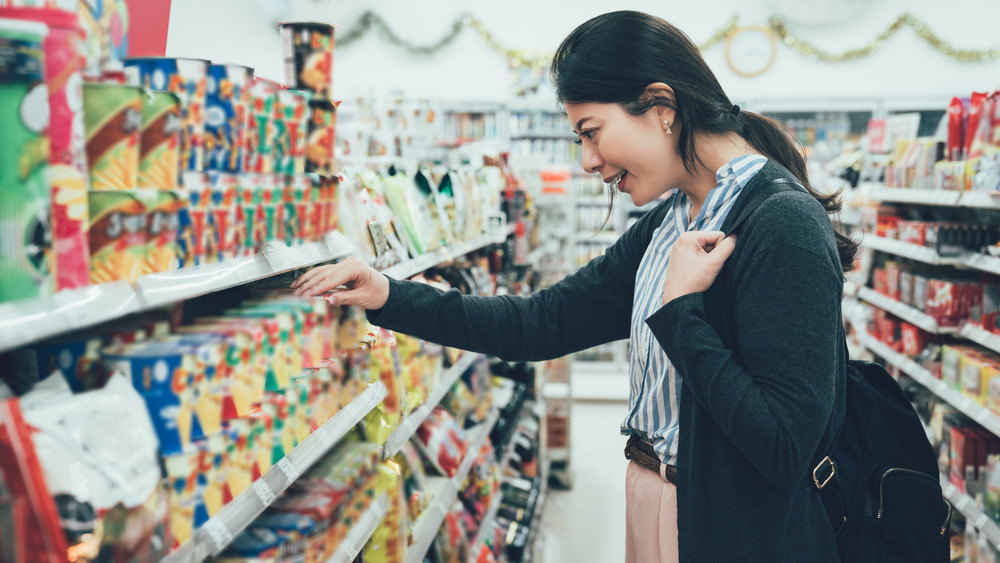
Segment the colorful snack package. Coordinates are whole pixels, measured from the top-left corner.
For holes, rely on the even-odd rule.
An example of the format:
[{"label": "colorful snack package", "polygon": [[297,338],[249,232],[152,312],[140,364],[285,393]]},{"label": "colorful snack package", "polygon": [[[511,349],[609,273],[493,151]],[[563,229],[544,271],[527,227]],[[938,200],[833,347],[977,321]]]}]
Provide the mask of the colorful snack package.
[{"label": "colorful snack package", "polygon": [[21,549],[26,561],[36,561],[50,563],[63,563],[67,550],[66,540],[60,525],[59,515],[47,484],[42,467],[34,448],[30,430],[21,410],[18,399],[11,398],[0,401],[0,471],[10,492],[22,504],[23,525],[18,528],[19,535],[9,539]]},{"label": "colorful snack package", "polygon": [[183,127],[181,101],[175,93],[163,91],[147,91],[143,99],[142,122],[140,130],[140,155],[137,187],[146,189],[175,190],[179,187],[181,138]]},{"label": "colorful snack package", "polygon": [[87,159],[90,172],[90,189],[99,191],[132,190],[138,185],[140,145],[140,129],[142,124],[143,98],[142,89],[115,84],[85,83],[83,89],[83,101]]},{"label": "colorful snack package", "polygon": [[252,483],[259,475],[255,475],[257,467],[253,449],[259,445],[251,440],[251,432],[255,421],[248,416],[228,421],[225,428],[226,440],[225,481],[231,495],[235,497],[250,487]]},{"label": "colorful snack package", "polygon": [[140,269],[140,275],[169,271],[178,268],[177,236],[179,229],[179,214],[181,202],[176,192],[165,190],[136,190],[136,195],[143,204],[146,212],[145,226],[145,242],[146,246]]},{"label": "colorful snack package", "polygon": [[312,22],[288,22],[280,25],[284,49],[285,81],[294,88],[310,91],[316,99],[330,99],[333,85],[333,62],[335,42],[335,28],[331,24]]},{"label": "colorful snack package", "polygon": [[205,485],[203,495],[203,500],[209,517],[213,517],[220,512],[222,508],[232,500],[233,496],[227,482],[228,465],[227,444],[228,434],[224,431],[208,437],[198,445],[201,456],[201,468]]},{"label": "colorful snack package", "polygon": [[49,225],[51,191],[48,176],[50,153],[47,123],[49,114],[47,90],[44,81],[43,41],[49,33],[45,25],[4,19],[0,24],[0,84],[0,128],[3,132],[4,143],[0,144],[0,223],[5,224],[5,235],[0,241],[0,302],[50,295],[53,289],[50,264],[51,233]]},{"label": "colorful snack package", "polygon": [[408,545],[405,521],[407,504],[404,495],[403,484],[398,465],[391,462],[383,462],[378,465],[378,475],[376,479],[376,492],[387,494],[389,501],[389,510],[365,547],[364,554],[364,561],[371,563],[391,563],[405,560]]},{"label": "colorful snack package", "polygon": [[419,451],[424,455],[424,459],[441,475],[453,477],[466,453],[468,446],[468,440],[465,432],[455,419],[443,407],[436,407],[418,429],[416,433],[417,439],[416,444]]},{"label": "colorful snack package", "polygon": [[93,191],[88,194],[89,198],[90,219],[89,230],[91,262],[91,282],[96,284],[120,280],[134,282],[141,272],[143,259],[146,248],[146,208],[134,193],[122,191]]},{"label": "colorful snack package", "polygon": [[192,435],[203,435],[194,412],[195,397],[194,376],[189,370],[185,357],[188,353],[185,347],[175,342],[149,342],[122,349],[105,351],[102,361],[109,372],[119,371],[132,381],[133,386],[145,401],[149,415],[158,438],[162,454],[166,456],[183,452],[190,443]]},{"label": "colorful snack package", "polygon": [[160,473],[156,436],[142,400],[126,378],[118,374],[111,376],[104,389],[73,395],[67,386],[37,402],[28,397],[23,400],[25,421],[36,429],[32,438],[49,490],[62,517],[63,532],[70,545],[69,552],[81,554],[83,560],[97,560],[98,556],[158,559],[166,554],[167,512],[160,484]]},{"label": "colorful snack package", "polygon": [[405,499],[407,499],[407,515],[408,543],[412,543],[412,535],[414,527],[420,517],[430,506],[433,499],[432,491],[429,486],[420,455],[412,444],[407,441],[394,459],[402,469]]},{"label": "colorful snack package", "polygon": [[183,333],[166,338],[163,343],[179,345],[183,354],[183,370],[193,375],[194,394],[193,403],[196,419],[196,427],[200,432],[192,433],[192,439],[198,439],[220,432],[222,428],[223,400],[229,393],[230,378],[226,377],[225,356],[228,342],[221,335],[206,333]]},{"label": "colorful snack package", "polygon": [[209,177],[211,188],[211,196],[208,207],[208,224],[206,232],[206,236],[210,261],[223,261],[236,255],[235,243],[236,239],[236,196],[240,180],[238,175],[224,172],[210,172]]},{"label": "colorful snack package", "polygon": [[253,83],[250,87],[250,110],[249,110],[243,171],[268,174],[275,172],[273,154],[275,135],[274,110],[277,100],[277,92],[282,89],[281,84],[255,76]]},{"label": "colorful snack package", "polygon": [[333,174],[335,170],[335,147],[337,112],[340,102],[313,98],[309,103],[311,117],[308,123],[308,132],[306,144],[306,161],[305,171],[327,175]]},{"label": "colorful snack package", "polygon": [[207,69],[205,119],[204,163],[207,170],[234,173],[240,173],[243,169],[251,96],[250,90],[253,83],[254,68],[237,65],[222,65],[211,64]]},{"label": "colorful snack package", "polygon": [[101,352],[102,340],[98,335],[85,333],[39,344],[35,348],[40,378],[44,378],[57,371],[62,375],[74,393],[80,393],[101,387],[103,383],[101,364]]},{"label": "colorful snack package", "polygon": [[289,175],[302,174],[306,172],[307,137],[309,124],[309,104],[311,97],[310,92],[299,90],[282,90],[277,93],[278,101],[275,119],[277,127],[275,146],[275,171],[280,173]]},{"label": "colorful snack package", "polygon": [[204,141],[205,125],[206,81],[208,61],[200,59],[170,58],[151,58],[131,58],[124,61],[127,82],[134,86],[139,86],[149,90],[166,90],[177,94],[182,103],[182,113],[183,127],[181,139],[181,170],[200,171],[204,169],[202,148]]}]

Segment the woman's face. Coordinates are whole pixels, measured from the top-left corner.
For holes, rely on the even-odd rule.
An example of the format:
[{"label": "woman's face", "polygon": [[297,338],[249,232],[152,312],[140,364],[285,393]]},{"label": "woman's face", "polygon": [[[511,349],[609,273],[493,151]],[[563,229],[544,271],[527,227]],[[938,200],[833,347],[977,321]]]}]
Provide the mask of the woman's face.
[{"label": "woman's face", "polygon": [[[635,205],[642,206],[656,199],[671,189],[678,188],[687,175],[677,151],[677,131],[674,125],[674,111],[664,107],[656,107],[639,116],[634,116],[615,103],[565,103],[565,109],[582,146],[582,166],[585,172],[599,173],[604,182],[613,184],[618,179],[617,190],[628,194]],[[664,119],[669,121],[674,134],[668,134]]]}]

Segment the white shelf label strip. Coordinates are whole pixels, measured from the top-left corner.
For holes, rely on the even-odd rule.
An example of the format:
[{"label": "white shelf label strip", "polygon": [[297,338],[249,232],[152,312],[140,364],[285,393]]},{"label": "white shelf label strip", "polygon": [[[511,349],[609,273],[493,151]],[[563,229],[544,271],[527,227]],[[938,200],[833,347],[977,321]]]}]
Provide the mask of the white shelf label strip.
[{"label": "white shelf label strip", "polygon": [[276,496],[269,486],[265,483],[263,479],[259,479],[253,482],[252,487],[258,498],[265,507],[270,506],[276,498]]},{"label": "white shelf label strip", "polygon": [[357,558],[367,542],[384,518],[388,511],[390,503],[388,496],[384,493],[371,503],[359,520],[350,530],[327,563],[349,563]]}]

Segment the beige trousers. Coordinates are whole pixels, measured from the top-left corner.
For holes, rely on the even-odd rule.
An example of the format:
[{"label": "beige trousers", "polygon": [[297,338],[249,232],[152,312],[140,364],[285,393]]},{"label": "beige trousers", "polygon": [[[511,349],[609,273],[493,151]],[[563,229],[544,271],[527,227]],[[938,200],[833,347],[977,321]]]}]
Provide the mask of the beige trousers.
[{"label": "beige trousers", "polygon": [[678,563],[677,500],[676,486],[666,480],[664,470],[666,466],[661,464],[660,475],[629,461],[626,474],[626,563]]}]

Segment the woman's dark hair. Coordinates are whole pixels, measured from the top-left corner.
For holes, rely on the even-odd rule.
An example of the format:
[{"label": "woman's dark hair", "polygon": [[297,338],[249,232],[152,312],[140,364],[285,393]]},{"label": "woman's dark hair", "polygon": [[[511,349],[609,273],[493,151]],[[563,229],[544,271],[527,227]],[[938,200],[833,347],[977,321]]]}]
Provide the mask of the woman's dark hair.
[{"label": "woman's dark hair", "polygon": [[[695,132],[719,134],[734,132],[742,136],[754,149],[790,170],[830,215],[840,211],[840,192],[828,195],[817,192],[808,182],[806,162],[798,144],[775,119],[735,108],[695,45],[685,33],[662,19],[636,11],[617,11],[598,16],[577,27],[561,44],[554,55],[550,72],[560,103],[617,103],[632,115],[641,115],[658,105],[676,110],[675,124],[679,125],[678,151],[687,172],[694,173],[698,166],[705,167],[695,150]],[[858,244],[840,232],[835,232],[842,268],[846,272],[852,270]],[[658,81],[672,87],[674,98],[647,95],[647,87]]]}]

